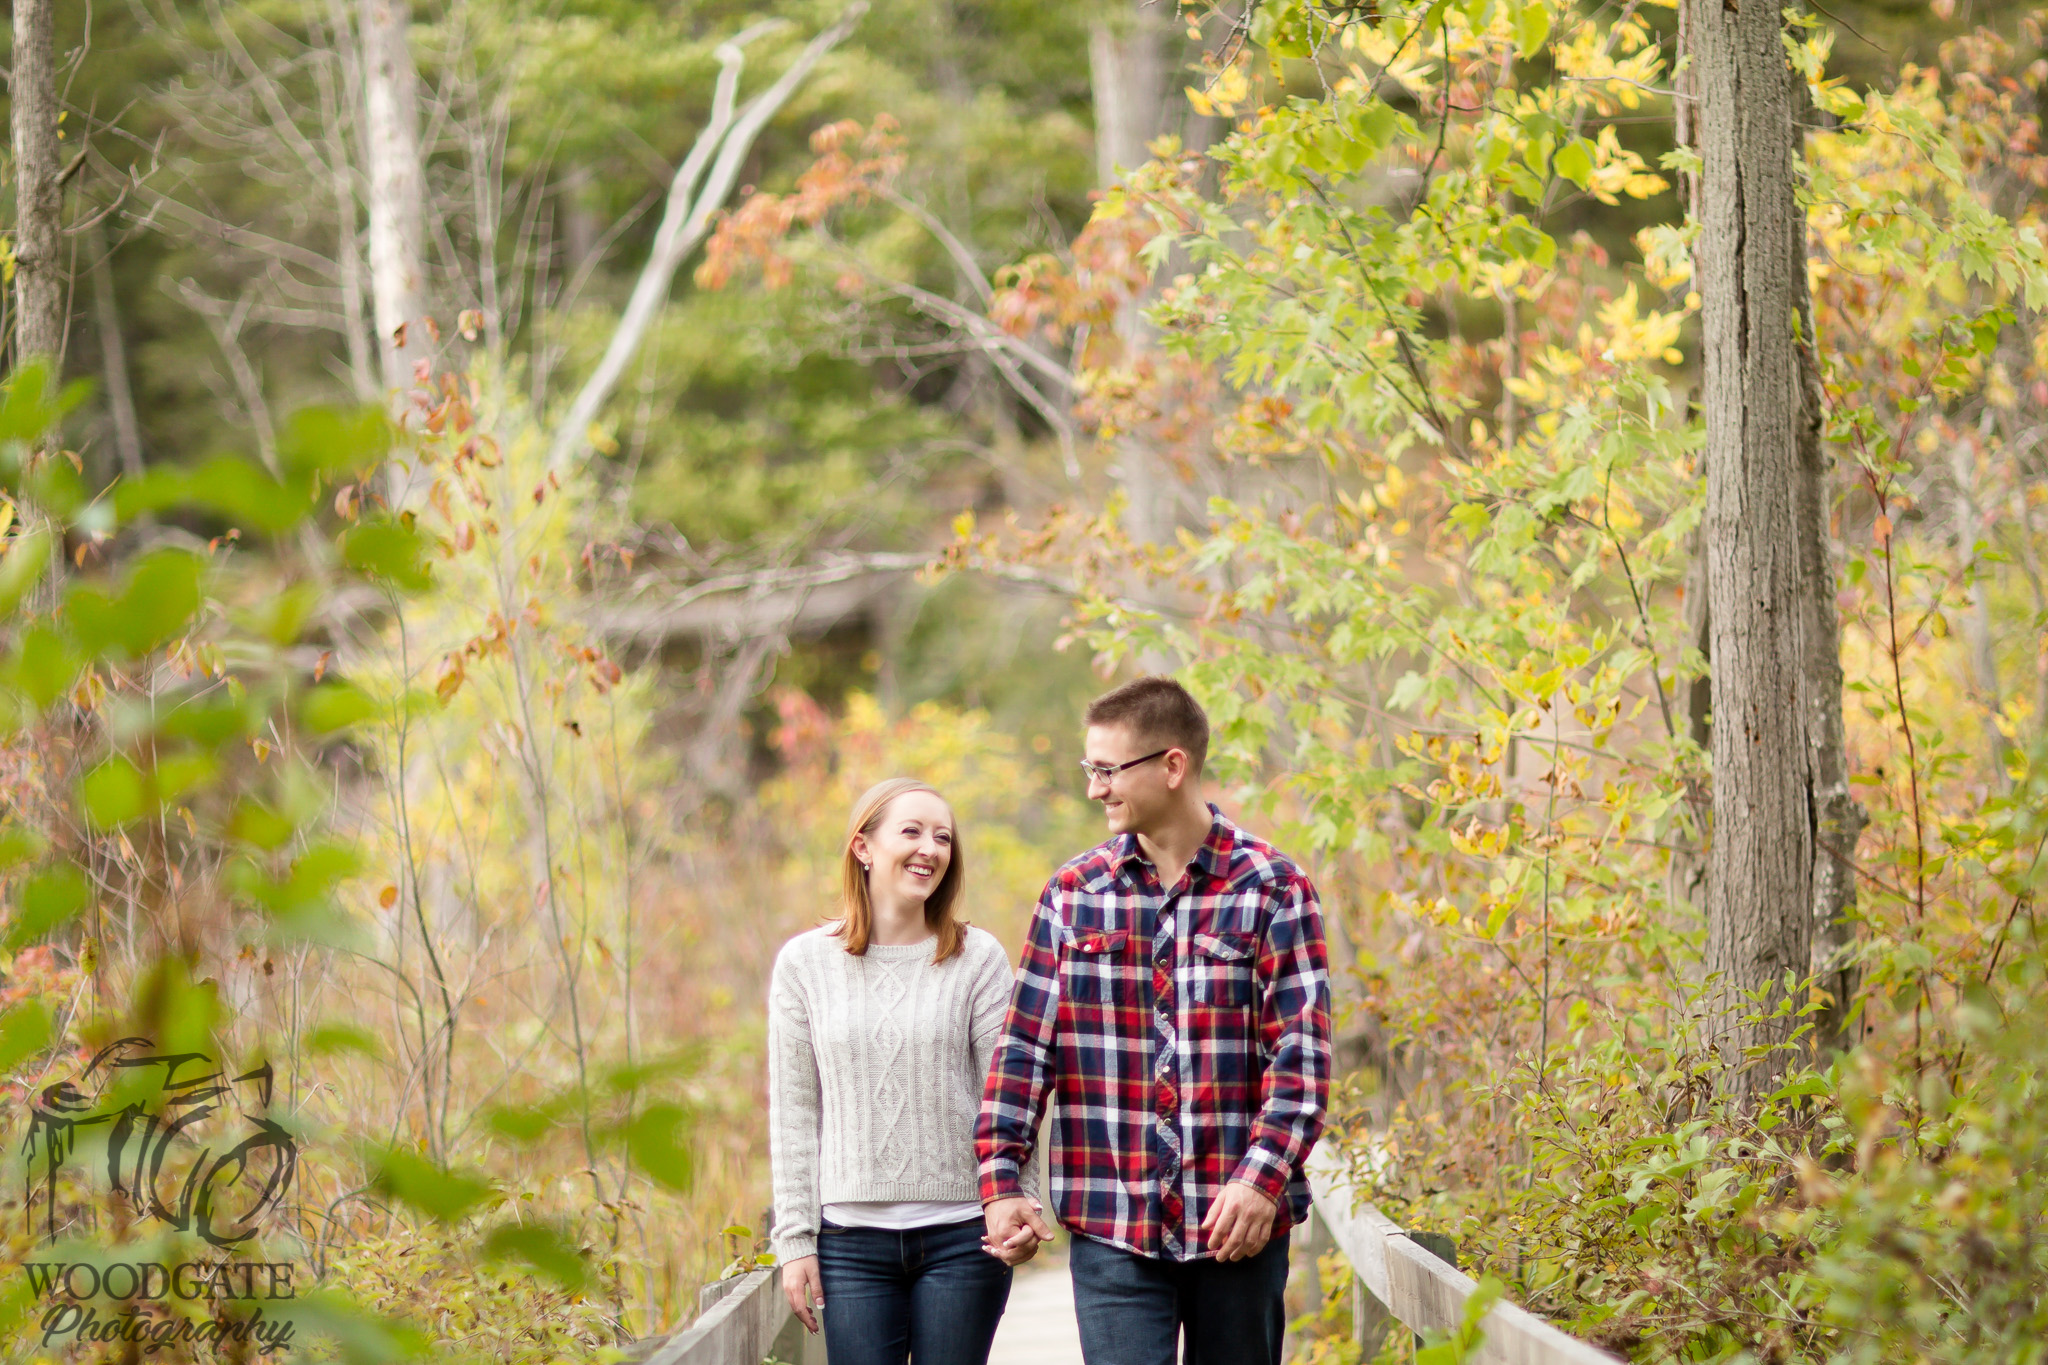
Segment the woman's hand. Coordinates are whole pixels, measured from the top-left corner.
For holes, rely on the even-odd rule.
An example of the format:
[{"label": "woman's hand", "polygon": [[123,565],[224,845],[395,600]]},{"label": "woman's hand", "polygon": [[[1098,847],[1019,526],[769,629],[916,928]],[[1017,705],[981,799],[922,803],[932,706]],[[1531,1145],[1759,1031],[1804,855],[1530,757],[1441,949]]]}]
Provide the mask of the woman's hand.
[{"label": "woman's hand", "polygon": [[1010,1196],[985,1206],[985,1223],[984,1250],[1013,1269],[1032,1259],[1042,1241],[1050,1240],[1053,1234],[1041,1216],[1042,1210],[1036,1202],[1024,1196]]},{"label": "woman's hand", "polygon": [[809,1332],[816,1334],[820,1328],[814,1308],[822,1309],[824,1300],[818,1256],[810,1255],[793,1260],[782,1267],[782,1287],[791,1310]]}]

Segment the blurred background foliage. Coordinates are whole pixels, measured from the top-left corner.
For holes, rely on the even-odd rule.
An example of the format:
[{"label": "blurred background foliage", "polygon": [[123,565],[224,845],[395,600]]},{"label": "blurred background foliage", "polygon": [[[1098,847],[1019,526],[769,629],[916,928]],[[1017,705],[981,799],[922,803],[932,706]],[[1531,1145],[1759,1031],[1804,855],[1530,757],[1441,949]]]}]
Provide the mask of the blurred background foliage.
[{"label": "blurred background foliage", "polygon": [[[719,45],[754,23],[741,95],[762,89],[841,6],[418,0],[406,13],[420,85],[431,339],[394,408],[369,321],[360,55],[354,8],[296,0],[61,7],[70,334],[60,376],[16,367],[4,409],[7,966],[0,1048],[24,1097],[126,1027],[273,1062],[305,1159],[276,1245],[358,1299],[329,1334],[342,1355],[390,1358],[413,1320],[448,1358],[577,1358],[689,1318],[699,1283],[758,1255],[766,1194],[758,996],[776,947],[830,909],[846,807],[874,779],[914,772],[953,798],[974,870],[966,913],[1015,947],[1041,878],[1098,835],[1073,771],[1078,706],[1119,672],[1181,666],[1219,720],[1217,796],[1312,861],[1331,910],[1342,1005],[1343,1147],[1402,1217],[1451,1231],[1521,1299],[1648,1359],[1995,1358],[2038,1326],[2039,958],[2032,928],[2048,665],[2043,639],[2040,301],[1871,222],[1997,218],[1974,243],[2009,253],[2040,192],[2040,30],[2029,15],[1844,0],[1801,50],[1826,64],[1810,157],[1854,763],[1869,810],[1857,1053],[1810,1053],[1766,1116],[1718,1110],[1688,1014],[1699,949],[1697,552],[1696,359],[1671,96],[1676,11],[1660,4],[1208,8],[879,0],[762,129],[707,250],[691,255],[572,464],[546,453],[650,255],[669,182],[712,112]],[[1432,445],[1383,374],[1404,368],[1453,440]],[[1327,370],[1293,350],[1302,317],[1348,329]],[[79,1234],[103,1235],[84,1188],[64,1188]],[[1348,1360],[1340,1334],[1308,1326],[1308,1357]],[[1399,44],[1432,23],[1442,57]],[[1525,99],[1503,134],[1489,99]]]}]

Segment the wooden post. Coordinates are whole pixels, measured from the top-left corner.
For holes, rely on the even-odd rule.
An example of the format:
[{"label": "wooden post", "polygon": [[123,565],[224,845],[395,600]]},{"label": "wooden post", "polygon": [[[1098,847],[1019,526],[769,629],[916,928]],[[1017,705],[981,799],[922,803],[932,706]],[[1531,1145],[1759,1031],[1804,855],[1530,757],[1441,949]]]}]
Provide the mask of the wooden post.
[{"label": "wooden post", "polygon": [[[1458,1269],[1457,1245],[1455,1239],[1444,1233],[1409,1230],[1406,1235],[1408,1239],[1421,1249],[1436,1257],[1454,1270]],[[1418,1331],[1415,1335],[1415,1342],[1418,1348],[1424,1344],[1424,1338]]]},{"label": "wooden post", "polygon": [[1394,1318],[1385,1304],[1376,1296],[1363,1279],[1354,1276],[1352,1284],[1352,1336],[1361,1348],[1361,1360],[1370,1360],[1378,1355],[1384,1344]]}]

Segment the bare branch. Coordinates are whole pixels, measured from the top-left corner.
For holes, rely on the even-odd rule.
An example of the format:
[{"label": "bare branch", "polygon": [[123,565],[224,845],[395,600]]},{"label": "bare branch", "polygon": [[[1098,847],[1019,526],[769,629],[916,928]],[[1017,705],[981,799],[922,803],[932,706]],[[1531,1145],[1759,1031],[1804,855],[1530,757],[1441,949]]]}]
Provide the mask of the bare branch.
[{"label": "bare branch", "polygon": [[972,286],[985,306],[993,300],[992,285],[965,244],[934,215],[922,206],[891,188],[884,187],[879,194],[884,200],[918,220],[946,250],[964,279]]},{"label": "bare branch", "polygon": [[814,39],[785,73],[734,117],[732,107],[743,57],[740,43],[760,35],[763,25],[754,25],[717,50],[722,67],[716,90],[712,117],[676,174],[653,249],[601,361],[572,403],[554,435],[547,461],[550,471],[561,470],[586,448],[588,428],[610,396],[666,300],[677,268],[708,232],[714,214],[723,205],[760,129],[778,112],[824,56],[850,33],[868,7],[867,0],[855,0],[838,22]]}]

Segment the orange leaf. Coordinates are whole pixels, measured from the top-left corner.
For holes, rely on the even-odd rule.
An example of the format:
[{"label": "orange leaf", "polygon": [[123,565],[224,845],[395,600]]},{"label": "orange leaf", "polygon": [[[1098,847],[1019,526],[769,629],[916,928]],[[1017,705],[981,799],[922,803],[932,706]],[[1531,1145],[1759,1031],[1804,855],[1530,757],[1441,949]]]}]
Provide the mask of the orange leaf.
[{"label": "orange leaf", "polygon": [[378,896],[378,902],[381,908],[388,910],[395,904],[398,896],[397,886],[388,884],[383,887]]}]

